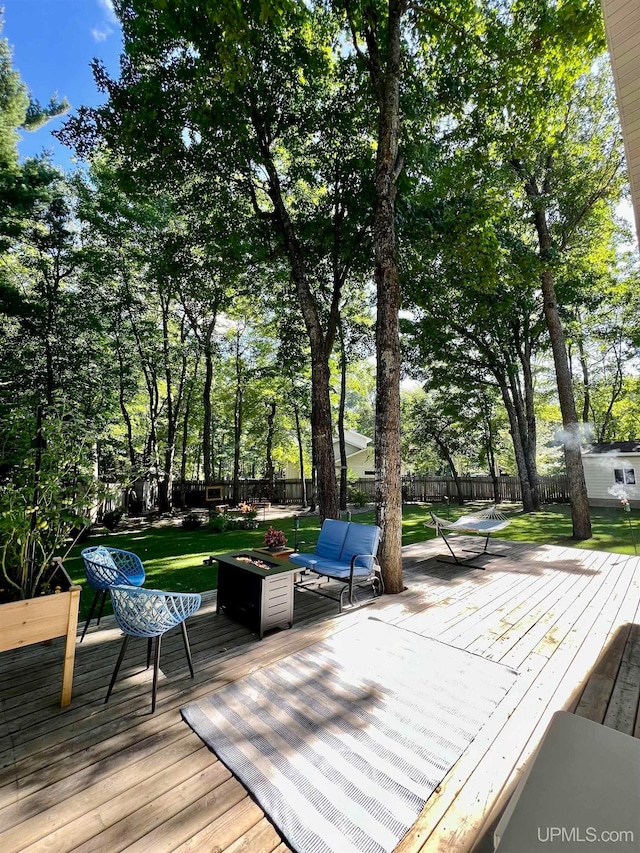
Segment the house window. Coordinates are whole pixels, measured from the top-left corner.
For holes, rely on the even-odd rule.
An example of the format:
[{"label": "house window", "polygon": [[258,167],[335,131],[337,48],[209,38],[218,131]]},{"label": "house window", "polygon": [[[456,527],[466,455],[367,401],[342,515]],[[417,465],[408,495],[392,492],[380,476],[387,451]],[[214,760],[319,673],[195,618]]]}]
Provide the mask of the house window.
[{"label": "house window", "polygon": [[632,467],[627,469],[614,469],[614,480],[616,484],[631,485],[635,485],[636,483],[635,471]]},{"label": "house window", "polygon": [[365,470],[364,472],[365,476],[375,476],[375,471],[373,470]]}]

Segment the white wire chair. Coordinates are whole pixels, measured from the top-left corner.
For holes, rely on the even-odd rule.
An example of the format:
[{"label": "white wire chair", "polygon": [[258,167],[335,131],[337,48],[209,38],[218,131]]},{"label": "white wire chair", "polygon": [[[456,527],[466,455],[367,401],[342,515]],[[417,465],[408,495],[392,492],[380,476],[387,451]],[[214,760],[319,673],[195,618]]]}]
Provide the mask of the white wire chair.
[{"label": "white wire chair", "polygon": [[147,638],[147,669],[150,664],[152,644],[155,645],[152,697],[152,714],[155,710],[161,642],[162,636],[173,627],[181,626],[184,645],[190,672],[193,679],[194,673],[185,620],[199,609],[201,604],[201,596],[197,593],[174,593],[129,586],[112,586],[110,590],[112,603],[117,623],[125,635],[120,653],[111,680],[105,701],[108,702],[131,636]]}]

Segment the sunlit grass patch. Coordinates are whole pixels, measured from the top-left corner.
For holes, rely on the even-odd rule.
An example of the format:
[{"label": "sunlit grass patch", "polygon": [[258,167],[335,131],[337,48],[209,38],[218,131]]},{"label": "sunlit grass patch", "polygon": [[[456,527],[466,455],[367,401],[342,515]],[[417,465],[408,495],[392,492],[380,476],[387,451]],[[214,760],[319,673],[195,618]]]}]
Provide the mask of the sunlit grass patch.
[{"label": "sunlit grass patch", "polygon": [[[203,561],[212,555],[238,549],[249,549],[262,546],[264,533],[270,524],[284,532],[290,546],[294,545],[294,520],[290,517],[260,523],[258,530],[239,530],[212,534],[205,525],[197,530],[186,530],[179,526],[165,526],[153,522],[143,529],[111,533],[97,532],[86,542],[75,547],[65,565],[74,581],[87,587],[80,552],[85,546],[102,544],[135,552],[142,559],[147,575],[145,586],[167,590],[201,592],[217,588],[217,567],[203,565]],[[505,508],[513,523],[499,534],[499,538],[536,544],[561,544],[576,548],[634,554],[634,549],[629,527],[629,519],[635,527],[635,513],[628,514],[616,508],[592,508],[593,538],[583,542],[573,541],[570,511],[568,505],[545,506],[540,513],[524,514],[515,506]],[[403,510],[403,545],[433,539],[435,531],[424,526],[430,511],[453,520],[487,504],[436,504],[406,504]],[[320,531],[320,523],[317,517],[299,518],[298,543],[302,550],[311,551]],[[80,619],[86,618],[93,596],[93,590],[89,588],[83,592]],[[375,512],[369,511],[352,515],[352,521],[360,523],[375,523]]]}]

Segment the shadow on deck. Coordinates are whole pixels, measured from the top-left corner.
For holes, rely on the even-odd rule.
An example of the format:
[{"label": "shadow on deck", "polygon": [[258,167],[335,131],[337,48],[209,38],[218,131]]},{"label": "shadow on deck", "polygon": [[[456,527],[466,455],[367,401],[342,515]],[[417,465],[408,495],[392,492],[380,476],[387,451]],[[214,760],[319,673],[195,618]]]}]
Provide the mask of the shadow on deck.
[{"label": "shadow on deck", "polygon": [[91,630],[77,652],[72,704],[60,710],[61,642],[0,654],[0,840],[3,853],[21,850],[144,851],[217,849],[283,853],[288,849],[240,784],[180,719],[179,707],[372,615],[519,669],[521,676],[505,702],[432,796],[416,824],[397,849],[399,853],[436,850],[484,850],[490,828],[555,711],[564,708],[639,736],[640,666],[640,559],[554,546],[539,547],[509,542],[493,542],[505,559],[482,558],[486,571],[437,563],[443,544],[433,540],[402,549],[406,591],[338,616],[336,604],[303,591],[296,591],[293,629],[271,632],[260,643],[246,628],[215,612],[215,592],[204,595],[202,610],[188,621],[196,678],[190,679],[179,632],[168,634],[163,644],[157,713],[150,715],[151,670],[146,670],[146,645],[132,641],[109,704],[103,702],[122,638],[111,617]]}]

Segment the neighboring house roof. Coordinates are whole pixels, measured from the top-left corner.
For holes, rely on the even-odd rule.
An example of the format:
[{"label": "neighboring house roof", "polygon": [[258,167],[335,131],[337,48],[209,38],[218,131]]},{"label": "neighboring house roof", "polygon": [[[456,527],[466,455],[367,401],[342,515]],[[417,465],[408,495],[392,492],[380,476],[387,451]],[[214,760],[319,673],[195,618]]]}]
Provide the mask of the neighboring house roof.
[{"label": "neighboring house roof", "polygon": [[347,452],[346,457],[348,459],[361,454],[366,451],[374,452],[374,448],[372,447],[370,448],[364,448],[356,450],[351,452]]},{"label": "neighboring house roof", "polygon": [[640,239],[640,5],[637,0],[602,0],[604,18],[621,122],[633,204],[634,208],[637,233]]},{"label": "neighboring house roof", "polygon": [[[353,430],[348,429],[344,431],[345,438],[345,442],[354,446],[360,450],[366,448],[373,440]],[[334,444],[338,442],[338,437],[334,437]]]},{"label": "neighboring house roof", "polygon": [[627,441],[604,443],[595,443],[582,448],[583,455],[608,454],[627,454],[636,453],[640,454],[640,440],[634,440],[632,441]]}]

